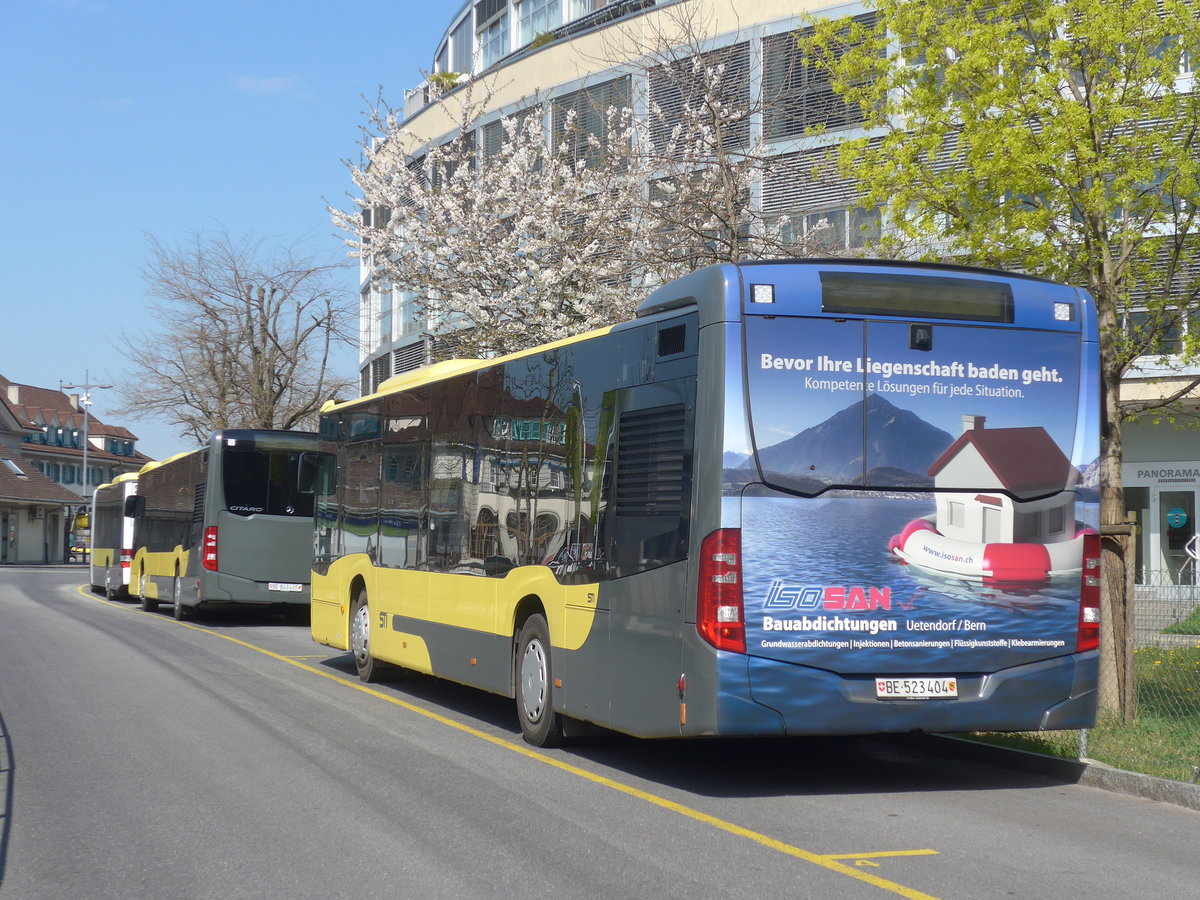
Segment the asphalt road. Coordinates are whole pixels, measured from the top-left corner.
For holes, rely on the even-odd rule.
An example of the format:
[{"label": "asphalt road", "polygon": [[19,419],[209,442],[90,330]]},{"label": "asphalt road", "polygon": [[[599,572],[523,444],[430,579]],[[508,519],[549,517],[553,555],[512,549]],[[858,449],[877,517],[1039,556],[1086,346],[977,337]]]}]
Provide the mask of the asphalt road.
[{"label": "asphalt road", "polygon": [[357,683],[350,658],[312,643],[307,630],[264,615],[231,615],[185,623],[92,595],[81,569],[5,569],[0,580],[0,898],[527,898],[1048,898],[1200,897],[1200,812],[973,762],[937,757],[879,739],[835,740],[647,742],[605,735],[556,751],[536,750],[522,743],[510,701],[422,677],[371,688]]}]

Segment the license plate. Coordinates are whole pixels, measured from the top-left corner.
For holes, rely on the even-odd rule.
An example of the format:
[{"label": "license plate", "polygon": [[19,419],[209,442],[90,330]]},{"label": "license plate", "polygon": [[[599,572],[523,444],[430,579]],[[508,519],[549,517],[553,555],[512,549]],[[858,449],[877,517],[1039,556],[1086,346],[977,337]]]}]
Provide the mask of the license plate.
[{"label": "license plate", "polygon": [[956,677],[929,678],[925,677],[900,677],[896,678],[878,677],[876,681],[876,694],[878,699],[897,700],[920,700],[957,698],[958,694]]},{"label": "license plate", "polygon": [[301,592],[304,585],[296,583],[289,583],[269,582],[268,587],[269,591],[292,592]]}]

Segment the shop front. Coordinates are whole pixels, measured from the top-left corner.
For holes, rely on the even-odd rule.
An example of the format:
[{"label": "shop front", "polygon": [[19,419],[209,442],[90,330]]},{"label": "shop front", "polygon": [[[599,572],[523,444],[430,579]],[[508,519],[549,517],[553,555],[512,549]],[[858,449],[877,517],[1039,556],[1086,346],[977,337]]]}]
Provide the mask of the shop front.
[{"label": "shop front", "polygon": [[1200,491],[1200,460],[1189,461],[1125,463],[1122,468],[1126,511],[1139,525],[1136,578],[1137,584],[1170,585],[1196,585],[1200,541],[1197,537],[1196,516]]}]

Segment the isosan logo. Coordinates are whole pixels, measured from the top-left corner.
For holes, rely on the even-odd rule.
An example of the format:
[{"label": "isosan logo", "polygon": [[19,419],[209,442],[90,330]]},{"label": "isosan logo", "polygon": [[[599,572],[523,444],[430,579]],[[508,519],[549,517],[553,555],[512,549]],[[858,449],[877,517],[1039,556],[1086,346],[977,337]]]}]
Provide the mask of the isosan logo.
[{"label": "isosan logo", "polygon": [[764,605],[764,609],[812,611],[820,609],[829,610],[891,610],[891,587],[859,586],[795,586],[778,580],[771,583]]}]

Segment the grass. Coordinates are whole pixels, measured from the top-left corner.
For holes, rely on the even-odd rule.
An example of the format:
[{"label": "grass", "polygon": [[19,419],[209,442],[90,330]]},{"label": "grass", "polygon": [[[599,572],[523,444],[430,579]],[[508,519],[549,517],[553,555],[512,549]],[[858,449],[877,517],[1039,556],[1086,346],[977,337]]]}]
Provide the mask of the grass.
[{"label": "grass", "polygon": [[[1087,757],[1120,769],[1174,780],[1191,781],[1200,762],[1200,643],[1199,639],[1193,647],[1145,648],[1135,651],[1136,714],[1133,723],[1127,724],[1116,717],[1101,715],[1095,726],[1087,731]],[[985,742],[1065,758],[1076,758],[1079,754],[1079,731],[1008,734],[978,734],[971,737]]]},{"label": "grass", "polygon": [[1200,635],[1200,607],[1196,607],[1187,618],[1163,629],[1163,633],[1171,634]]}]

